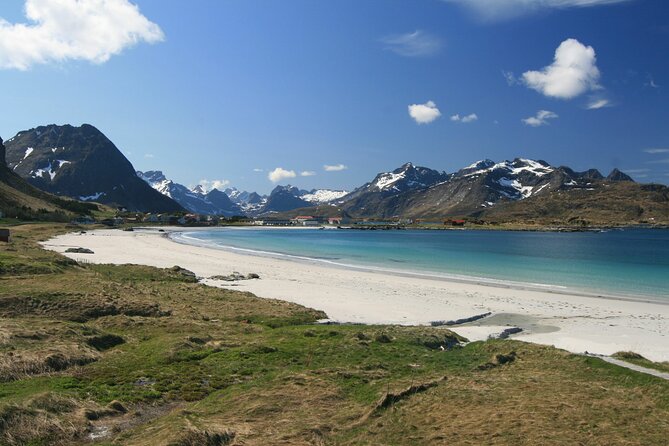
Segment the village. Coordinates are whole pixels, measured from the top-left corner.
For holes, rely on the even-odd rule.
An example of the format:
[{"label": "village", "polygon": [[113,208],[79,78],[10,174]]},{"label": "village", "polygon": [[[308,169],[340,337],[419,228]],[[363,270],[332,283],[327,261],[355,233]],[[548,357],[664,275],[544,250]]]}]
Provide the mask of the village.
[{"label": "village", "polygon": [[285,218],[266,216],[259,217],[235,216],[229,217],[189,213],[185,214],[153,213],[134,213],[121,210],[113,217],[98,219],[89,216],[81,216],[71,221],[72,224],[82,225],[101,224],[112,227],[126,225],[142,224],[180,226],[213,226],[234,225],[284,227],[316,227],[381,229],[385,228],[394,229],[408,226],[423,225],[464,226],[467,221],[459,219],[455,220],[447,219],[443,221],[428,221],[394,217],[386,220],[358,219],[347,216],[331,217],[308,215],[301,215],[290,218]]}]

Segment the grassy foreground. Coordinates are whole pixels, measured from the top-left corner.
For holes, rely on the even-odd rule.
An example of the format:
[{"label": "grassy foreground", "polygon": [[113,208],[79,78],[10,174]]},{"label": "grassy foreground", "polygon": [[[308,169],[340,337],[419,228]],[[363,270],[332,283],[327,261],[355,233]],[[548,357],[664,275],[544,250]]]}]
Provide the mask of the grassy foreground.
[{"label": "grassy foreground", "polygon": [[666,444],[669,427],[669,382],[623,369],[594,358],[573,355],[557,349],[512,341],[475,342],[457,348],[459,337],[443,328],[374,326],[324,326],[312,324],[325,314],[287,302],[255,298],[252,294],[205,287],[176,271],[132,265],[117,266],[79,265],[59,255],[40,249],[36,241],[70,229],[62,225],[27,225],[13,228],[14,242],[0,245],[0,445],[117,444],[139,445],[314,444],[330,445],[485,444],[532,444],[645,445]]}]

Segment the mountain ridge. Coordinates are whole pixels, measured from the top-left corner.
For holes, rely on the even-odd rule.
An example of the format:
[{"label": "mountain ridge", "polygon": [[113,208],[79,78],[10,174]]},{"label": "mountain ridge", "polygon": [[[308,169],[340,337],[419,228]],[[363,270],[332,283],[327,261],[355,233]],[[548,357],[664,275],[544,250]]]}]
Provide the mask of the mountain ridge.
[{"label": "mountain ridge", "polygon": [[207,192],[199,185],[191,189],[166,178],[162,171],[145,171],[147,172],[136,171],[136,175],[158,192],[172,199],[187,210],[194,213],[212,215],[224,216],[228,217],[242,214],[241,208],[230,200],[230,198],[224,193],[215,188]]},{"label": "mountain ridge", "polygon": [[33,186],[9,169],[6,165],[5,155],[6,151],[2,138],[0,138],[0,217],[16,218],[26,220],[55,220],[66,221],[70,218],[83,214],[89,214],[100,209],[94,203],[83,203],[49,194]]},{"label": "mountain ridge", "polygon": [[30,183],[42,190],[53,194],[66,196],[84,201],[95,201],[105,204],[126,208],[132,211],[179,211],[184,210],[177,203],[154,190],[138,178],[132,165],[112,142],[101,131],[89,124],[83,124],[78,127],[52,124],[18,132],[6,145],[6,162],[9,168]]}]

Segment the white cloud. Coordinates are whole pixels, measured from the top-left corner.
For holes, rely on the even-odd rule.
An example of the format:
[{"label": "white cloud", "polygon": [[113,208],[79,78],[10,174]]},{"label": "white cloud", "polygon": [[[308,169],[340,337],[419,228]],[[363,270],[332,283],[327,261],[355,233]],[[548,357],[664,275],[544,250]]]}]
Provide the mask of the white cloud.
[{"label": "white cloud", "polygon": [[565,39],[556,50],[553,63],[539,71],[528,71],[522,74],[522,79],[525,85],[547,96],[562,99],[570,99],[580,95],[590,90],[597,90],[601,88],[598,84],[600,73],[596,65],[596,59],[595,50],[590,46],[586,46],[575,39]]},{"label": "white cloud", "polygon": [[522,120],[525,124],[534,127],[538,127],[544,125],[548,125],[548,119],[554,119],[559,118],[557,114],[553,112],[545,110],[539,110],[535,116],[526,118]]},{"label": "white cloud", "polygon": [[651,154],[658,154],[669,153],[669,148],[647,148],[649,149],[644,149],[644,152]]},{"label": "white cloud", "polygon": [[151,159],[155,157],[153,154],[147,153],[148,154],[144,154],[144,158]]},{"label": "white cloud", "polygon": [[433,101],[429,101],[424,104],[413,104],[408,106],[408,111],[410,116],[419,124],[426,124],[432,122],[442,115],[441,113]]},{"label": "white cloud", "polygon": [[280,167],[278,167],[268,173],[268,179],[273,182],[276,183],[283,180],[291,178],[295,178],[297,175],[295,171],[291,170],[286,170]]},{"label": "white cloud", "polygon": [[315,176],[316,174],[316,172],[312,171],[302,171],[300,174],[300,176],[304,177]]},{"label": "white cloud", "polygon": [[421,30],[414,31],[416,32],[397,35],[387,36],[381,39],[381,42],[387,45],[385,48],[399,55],[407,57],[420,57],[429,56],[438,52],[441,47],[441,41],[437,38]]},{"label": "white cloud", "polygon": [[26,70],[35,64],[56,63],[71,60],[84,60],[96,63],[104,63],[111,57],[140,42],[156,43],[165,39],[161,28],[141,14],[138,7],[127,0],[25,0],[25,17],[34,24],[10,23],[0,18],[0,68]]},{"label": "white cloud", "polygon": [[207,193],[214,189],[222,190],[226,186],[231,183],[227,180],[212,180],[202,179],[198,183],[206,193]]},{"label": "white cloud", "polygon": [[449,3],[457,3],[469,8],[484,20],[497,20],[510,18],[546,9],[564,9],[572,7],[585,7],[621,3],[633,0],[443,0]]},{"label": "white cloud", "polygon": [[255,168],[254,167],[253,172],[262,172],[265,170],[260,168],[259,168]]},{"label": "white cloud", "polygon": [[348,167],[346,165],[342,164],[337,164],[335,165],[325,165],[323,166],[324,170],[329,172],[336,171],[342,171],[348,169]]},{"label": "white cloud", "polygon": [[591,98],[586,107],[589,110],[595,110],[608,107],[612,107],[613,105],[610,100],[609,100],[605,98]]},{"label": "white cloud", "polygon": [[473,122],[477,120],[478,120],[478,116],[474,113],[461,117],[459,114],[451,115],[450,120],[454,122],[469,123]]}]

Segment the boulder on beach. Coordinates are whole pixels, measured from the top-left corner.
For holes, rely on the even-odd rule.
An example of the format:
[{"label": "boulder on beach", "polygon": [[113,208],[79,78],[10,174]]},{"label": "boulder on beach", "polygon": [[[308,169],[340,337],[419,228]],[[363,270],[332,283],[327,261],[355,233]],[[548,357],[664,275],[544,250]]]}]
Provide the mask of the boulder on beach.
[{"label": "boulder on beach", "polygon": [[229,275],[219,275],[211,276],[210,279],[230,282],[235,281],[258,279],[261,277],[255,273],[251,273],[244,275],[238,272],[233,272]]},{"label": "boulder on beach", "polygon": [[67,253],[76,253],[89,254],[93,254],[95,253],[91,250],[87,248],[78,247],[76,248],[68,248],[64,251]]}]

